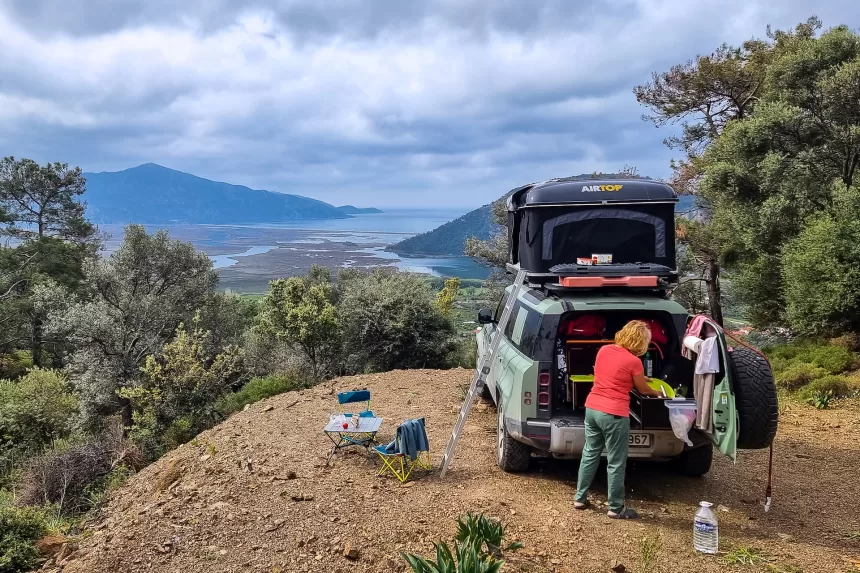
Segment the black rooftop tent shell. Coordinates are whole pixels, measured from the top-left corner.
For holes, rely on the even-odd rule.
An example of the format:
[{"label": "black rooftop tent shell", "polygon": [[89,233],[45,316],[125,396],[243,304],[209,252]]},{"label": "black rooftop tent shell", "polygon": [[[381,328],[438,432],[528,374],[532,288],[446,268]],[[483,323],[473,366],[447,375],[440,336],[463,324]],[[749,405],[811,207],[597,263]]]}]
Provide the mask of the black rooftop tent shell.
[{"label": "black rooftop tent shell", "polygon": [[[674,207],[678,200],[677,193],[666,183],[638,179],[590,180],[554,179],[549,181],[523,186],[512,191],[507,201],[509,224],[510,263],[534,273],[547,273],[559,265],[576,265],[577,258],[590,258],[595,254],[612,254],[612,265],[658,265],[672,271],[676,270],[675,257]],[[601,270],[610,270],[601,265]],[[588,270],[599,272],[598,268]]]}]

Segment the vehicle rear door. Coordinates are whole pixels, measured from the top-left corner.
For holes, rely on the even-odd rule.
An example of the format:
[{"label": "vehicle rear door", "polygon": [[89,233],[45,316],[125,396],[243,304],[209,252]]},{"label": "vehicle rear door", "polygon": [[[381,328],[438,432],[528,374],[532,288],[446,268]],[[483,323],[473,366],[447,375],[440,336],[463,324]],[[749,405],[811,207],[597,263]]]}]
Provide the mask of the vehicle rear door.
[{"label": "vehicle rear door", "polygon": [[712,404],[713,433],[711,435],[711,439],[720,452],[736,461],[737,453],[737,441],[739,428],[734,387],[733,374],[729,357],[729,347],[723,329],[711,320],[707,320],[706,324],[716,331],[720,362],[720,370],[715,377]]}]

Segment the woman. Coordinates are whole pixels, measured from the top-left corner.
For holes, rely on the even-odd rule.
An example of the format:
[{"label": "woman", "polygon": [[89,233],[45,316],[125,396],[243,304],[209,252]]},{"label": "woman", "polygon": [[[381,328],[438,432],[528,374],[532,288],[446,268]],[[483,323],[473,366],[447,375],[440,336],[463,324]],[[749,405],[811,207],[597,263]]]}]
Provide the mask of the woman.
[{"label": "woman", "polygon": [[609,511],[608,516],[615,519],[635,519],[638,513],[624,504],[624,484],[630,425],[629,419],[630,391],[634,388],[644,396],[661,397],[661,393],[649,388],[640,357],[647,351],[651,338],[650,331],[644,322],[635,320],[628,323],[615,335],[614,344],[602,347],[596,356],[594,385],[585,402],[586,410],[585,424],[586,442],[580,465],[576,495],[574,505],[575,509],[586,509],[589,505],[587,494],[596,473],[603,450],[607,450],[607,466]]}]

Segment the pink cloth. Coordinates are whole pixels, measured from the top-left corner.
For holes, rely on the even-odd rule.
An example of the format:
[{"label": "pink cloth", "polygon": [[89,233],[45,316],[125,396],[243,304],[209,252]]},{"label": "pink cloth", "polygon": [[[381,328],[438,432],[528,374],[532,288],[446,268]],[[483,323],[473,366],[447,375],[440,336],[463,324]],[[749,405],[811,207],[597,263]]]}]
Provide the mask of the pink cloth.
[{"label": "pink cloth", "polygon": [[[686,331],[684,338],[691,336],[700,337],[702,328],[707,320],[707,317],[703,315],[696,315],[690,323]],[[693,359],[695,353],[682,344],[682,355],[689,359]]]}]

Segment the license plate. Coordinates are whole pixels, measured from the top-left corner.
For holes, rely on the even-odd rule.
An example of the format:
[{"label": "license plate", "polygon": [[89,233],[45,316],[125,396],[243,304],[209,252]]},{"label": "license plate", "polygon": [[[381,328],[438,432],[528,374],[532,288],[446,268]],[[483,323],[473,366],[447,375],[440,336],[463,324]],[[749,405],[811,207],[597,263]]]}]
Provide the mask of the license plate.
[{"label": "license plate", "polygon": [[629,433],[629,447],[650,447],[652,440],[652,435],[644,433]]}]

